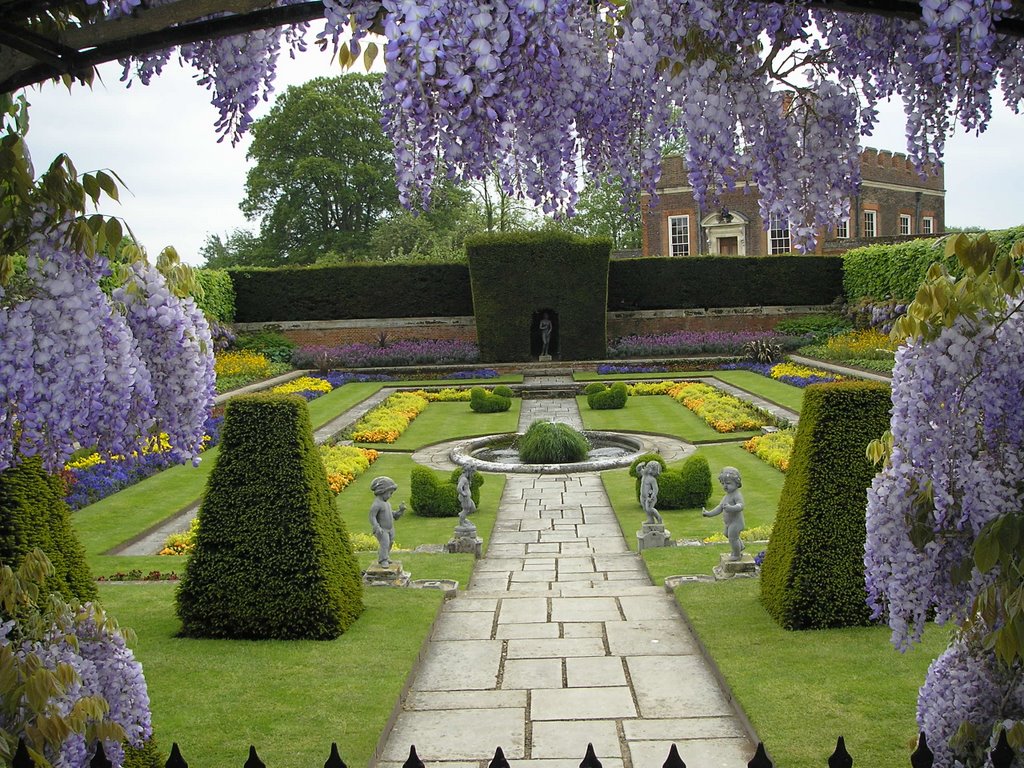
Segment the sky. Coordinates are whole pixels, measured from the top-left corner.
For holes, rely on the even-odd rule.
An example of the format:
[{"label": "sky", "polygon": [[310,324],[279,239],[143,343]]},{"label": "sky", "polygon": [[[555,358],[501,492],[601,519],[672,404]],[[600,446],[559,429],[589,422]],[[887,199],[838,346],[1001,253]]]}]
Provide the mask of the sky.
[{"label": "sky", "polygon": [[[234,147],[227,139],[219,144],[213,126],[218,114],[210,102],[210,93],[194,82],[192,69],[171,64],[148,87],[136,82],[128,90],[120,80],[120,67],[115,63],[101,67],[101,77],[91,87],[74,86],[70,92],[61,85],[46,84],[26,90],[31,122],[27,139],[38,172],[60,152],[68,153],[80,172],[108,169],[117,173],[124,185],[121,202],[104,201],[102,212],[123,217],[138,240],[153,257],[166,245],[174,245],[185,262],[198,265],[202,260],[198,252],[210,234],[224,235],[238,227],[256,229],[256,224],[245,219],[238,207],[245,190],[247,138]],[[1024,224],[1024,204],[1019,186],[1024,178],[1024,119],[998,104],[987,132],[979,136],[958,134],[948,140],[945,154],[946,226],[977,226],[995,229]],[[316,77],[341,73],[328,54],[312,47],[293,61],[284,56],[279,62],[276,92]],[[882,119],[874,135],[863,139],[864,146],[905,152],[903,105],[891,102],[880,109]],[[255,114],[262,117],[271,105],[262,102]]]}]

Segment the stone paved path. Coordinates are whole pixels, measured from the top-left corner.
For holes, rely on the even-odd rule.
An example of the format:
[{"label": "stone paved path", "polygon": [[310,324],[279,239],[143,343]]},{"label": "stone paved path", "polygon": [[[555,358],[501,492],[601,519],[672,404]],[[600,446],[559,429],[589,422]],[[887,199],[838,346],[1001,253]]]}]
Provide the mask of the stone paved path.
[{"label": "stone paved path", "polygon": [[[478,563],[468,589],[446,603],[377,765],[383,768],[396,768],[407,758],[411,744],[429,767],[484,768],[499,745],[515,767],[576,768],[591,742],[605,768],[659,768],[675,742],[685,763],[696,768],[743,768],[756,747],[698,647],[671,594],[652,585],[638,556],[628,549],[597,473],[568,475],[509,475],[486,557]],[[521,424],[540,417],[580,424],[574,400],[524,400]]]}]

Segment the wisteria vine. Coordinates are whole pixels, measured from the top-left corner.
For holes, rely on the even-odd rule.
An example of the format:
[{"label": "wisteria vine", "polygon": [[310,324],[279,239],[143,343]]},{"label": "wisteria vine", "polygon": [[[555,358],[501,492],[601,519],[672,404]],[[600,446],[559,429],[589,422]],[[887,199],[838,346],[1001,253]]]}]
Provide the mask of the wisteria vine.
[{"label": "wisteria vine", "polygon": [[[797,3],[737,3],[726,0],[638,0],[626,4],[588,0],[327,0],[320,43],[354,61],[371,32],[384,34],[384,125],[394,141],[401,200],[408,206],[427,205],[438,174],[461,179],[482,179],[497,167],[503,187],[557,214],[573,212],[580,169],[595,177],[619,176],[628,195],[655,190],[663,142],[684,139],[687,169],[697,202],[707,211],[722,193],[741,181],[758,185],[764,220],[772,213],[789,220],[797,247],[812,247],[819,229],[832,226],[859,183],[859,142],[874,129],[879,102],[898,95],[906,104],[909,155],[921,173],[942,159],[945,138],[957,123],[970,132],[984,130],[991,115],[991,95],[997,90],[1015,112],[1024,96],[1020,39],[995,33],[995,22],[1014,13],[1010,0],[922,0],[919,20],[808,9]],[[250,124],[253,106],[270,92],[283,33],[291,50],[303,47],[302,27],[263,31],[182,47],[180,56],[201,71],[197,81],[214,91],[218,132],[236,142]],[[125,61],[125,76],[148,82],[168,58],[162,53]],[[115,15],[128,12],[135,0],[93,0]]]}]

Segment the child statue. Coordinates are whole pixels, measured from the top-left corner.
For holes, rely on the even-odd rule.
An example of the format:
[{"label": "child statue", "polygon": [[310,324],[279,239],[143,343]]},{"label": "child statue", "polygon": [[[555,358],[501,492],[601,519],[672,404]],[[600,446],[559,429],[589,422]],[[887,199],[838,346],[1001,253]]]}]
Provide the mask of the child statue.
[{"label": "child statue", "polygon": [[733,467],[724,467],[719,474],[718,479],[726,493],[717,506],[710,510],[702,509],[703,517],[711,517],[722,513],[725,529],[725,534],[729,540],[732,552],[730,559],[738,562],[742,557],[743,544],[740,538],[740,534],[745,525],[743,516],[744,502],[743,497],[739,489],[742,485],[739,470]]},{"label": "child statue", "polygon": [[460,508],[458,528],[467,530],[471,529],[475,531],[475,525],[472,521],[468,520],[468,516],[476,511],[476,505],[472,497],[472,483],[475,472],[475,468],[466,466],[463,470],[457,482],[457,492],[461,508]]},{"label": "child statue", "polygon": [[657,478],[663,470],[659,461],[651,460],[636,467],[641,477],[640,490],[640,503],[647,516],[647,524],[663,524],[663,518],[655,507],[657,503],[659,488]]},{"label": "child statue", "polygon": [[378,562],[381,567],[390,567],[390,552],[395,540],[395,520],[401,517],[405,511],[405,503],[400,504],[398,510],[392,510],[389,499],[397,488],[397,484],[390,478],[385,476],[378,476],[371,482],[370,488],[376,497],[370,508],[369,517],[372,532],[379,542]]}]

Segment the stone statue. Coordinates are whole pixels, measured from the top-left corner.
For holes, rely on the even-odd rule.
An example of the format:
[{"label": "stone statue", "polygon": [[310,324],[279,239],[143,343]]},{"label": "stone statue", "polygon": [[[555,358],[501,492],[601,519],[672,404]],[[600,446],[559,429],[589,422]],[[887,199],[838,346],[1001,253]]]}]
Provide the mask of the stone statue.
[{"label": "stone statue", "polygon": [[378,476],[371,482],[370,487],[376,498],[372,504],[369,513],[369,518],[372,532],[379,542],[378,562],[381,567],[390,567],[390,552],[395,540],[395,520],[401,517],[404,513],[406,508],[403,502],[396,511],[392,509],[389,499],[397,488],[397,484],[390,478],[385,476]]},{"label": "stone statue", "polygon": [[549,355],[549,347],[553,325],[546,311],[539,322],[539,327],[541,335],[542,347],[541,356],[545,356]]},{"label": "stone statue", "polygon": [[664,520],[656,508],[659,489],[657,478],[662,470],[661,464],[656,459],[638,465],[637,469],[641,477],[640,490],[640,503],[647,516],[647,524],[662,524]]},{"label": "stone statue", "polygon": [[745,525],[743,516],[744,502],[743,497],[739,489],[742,485],[739,470],[733,467],[724,467],[719,474],[718,479],[726,493],[718,505],[710,510],[702,509],[703,517],[711,517],[722,513],[725,530],[725,534],[729,540],[732,552],[730,559],[738,562],[742,557],[743,544],[739,536]]},{"label": "stone statue", "polygon": [[461,507],[459,517],[458,528],[466,530],[472,529],[475,532],[475,524],[468,520],[468,516],[476,511],[476,505],[472,498],[472,482],[475,472],[475,468],[466,466],[463,470],[457,482],[457,492]]}]

